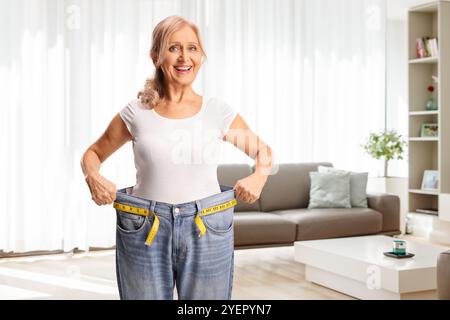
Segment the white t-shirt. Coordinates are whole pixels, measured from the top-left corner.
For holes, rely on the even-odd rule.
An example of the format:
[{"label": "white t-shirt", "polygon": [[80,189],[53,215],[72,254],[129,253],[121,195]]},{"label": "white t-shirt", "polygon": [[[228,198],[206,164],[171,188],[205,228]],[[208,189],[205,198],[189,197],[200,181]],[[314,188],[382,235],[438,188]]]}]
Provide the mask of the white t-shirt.
[{"label": "white t-shirt", "polygon": [[129,131],[133,137],[132,141],[136,171],[136,184],[133,188],[132,195],[167,203],[178,204],[194,201],[220,192],[219,183],[217,177],[217,166],[221,159],[223,138],[237,114],[236,110],[219,98],[210,98],[203,96],[202,108],[193,116],[183,119],[172,119],[161,116],[153,109],[148,109],[137,99],[130,101],[119,113]]}]

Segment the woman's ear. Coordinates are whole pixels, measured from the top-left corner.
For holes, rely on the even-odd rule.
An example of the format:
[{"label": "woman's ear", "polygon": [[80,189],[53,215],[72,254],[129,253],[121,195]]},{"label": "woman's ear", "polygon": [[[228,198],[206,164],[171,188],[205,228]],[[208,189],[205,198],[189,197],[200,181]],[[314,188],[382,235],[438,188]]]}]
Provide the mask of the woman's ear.
[{"label": "woman's ear", "polygon": [[152,60],[154,65],[156,65],[157,59],[156,54],[155,52],[151,52],[150,55],[151,60]]}]

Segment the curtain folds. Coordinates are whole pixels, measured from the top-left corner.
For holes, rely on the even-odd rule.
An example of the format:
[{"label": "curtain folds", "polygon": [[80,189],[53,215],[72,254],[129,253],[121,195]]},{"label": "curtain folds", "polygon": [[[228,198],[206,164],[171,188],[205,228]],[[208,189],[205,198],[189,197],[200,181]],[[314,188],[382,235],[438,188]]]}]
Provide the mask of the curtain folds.
[{"label": "curtain folds", "polygon": [[[159,21],[172,14],[182,15],[199,26],[208,57],[194,85],[196,92],[222,98],[237,109],[253,131],[273,148],[277,163],[290,162],[329,161],[339,168],[378,174],[378,164],[365,155],[361,145],[370,132],[384,129],[385,110],[385,0],[149,0],[0,0],[0,96],[1,106],[0,129],[0,177],[3,182],[0,186],[0,252],[22,252],[42,250],[87,250],[91,247],[112,247],[115,243],[115,214],[112,206],[98,207],[92,200],[80,168],[80,159],[86,148],[98,138],[116,113],[131,100],[154,70],[148,55],[152,30]],[[130,142],[119,150],[102,165],[101,173],[120,188],[135,184],[135,174]],[[245,162],[253,164],[252,160],[231,145],[224,145],[223,163]]]}]

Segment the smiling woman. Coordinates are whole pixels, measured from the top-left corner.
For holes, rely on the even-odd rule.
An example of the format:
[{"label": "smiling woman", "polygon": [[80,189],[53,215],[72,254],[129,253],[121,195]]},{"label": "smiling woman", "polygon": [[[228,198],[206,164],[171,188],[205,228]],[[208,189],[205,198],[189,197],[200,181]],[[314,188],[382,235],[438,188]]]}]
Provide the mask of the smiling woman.
[{"label": "smiling woman", "polygon": [[143,104],[149,108],[153,108],[167,96],[167,86],[165,86],[164,81],[170,82],[181,85],[185,85],[193,81],[206,57],[197,26],[182,18],[177,16],[171,16],[158,23],[153,32],[153,43],[150,52],[150,56],[156,68],[155,77],[151,79],[147,79],[144,89],[137,94]]},{"label": "smiling woman", "polygon": [[[251,131],[236,110],[220,99],[196,94],[192,86],[205,56],[197,27],[181,17],[171,16],[158,23],[153,32],[153,42],[150,56],[156,69],[154,78],[147,81],[145,88],[117,114],[103,136],[89,148],[82,160],[82,165],[93,200],[100,205],[113,203],[117,215],[116,252],[117,273],[120,297],[124,299],[172,299],[174,283],[180,299],[231,299],[234,262],[233,208],[237,203],[236,197],[243,201],[253,203],[258,199],[270,171],[271,159],[267,146]],[[98,172],[101,163],[116,150],[132,139],[136,171],[136,185],[118,190],[114,184],[101,176]],[[237,181],[234,187],[218,185],[217,168],[220,157],[220,143],[230,142],[255,160],[255,173]]]}]

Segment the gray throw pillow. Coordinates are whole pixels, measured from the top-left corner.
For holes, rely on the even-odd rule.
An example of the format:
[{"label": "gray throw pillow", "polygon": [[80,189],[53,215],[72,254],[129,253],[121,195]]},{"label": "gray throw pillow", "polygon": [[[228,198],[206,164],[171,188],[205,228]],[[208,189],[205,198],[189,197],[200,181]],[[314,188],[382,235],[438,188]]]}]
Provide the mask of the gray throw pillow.
[{"label": "gray throw pillow", "polygon": [[340,173],[344,173],[346,172],[350,173],[350,190],[351,206],[353,207],[368,208],[367,197],[367,190],[366,192],[368,177],[368,172],[360,173],[342,170],[336,169],[331,167],[319,166],[318,168],[318,172]]},{"label": "gray throw pillow", "polygon": [[310,172],[311,183],[310,196],[308,208],[351,208],[350,195],[350,173],[332,173]]}]

